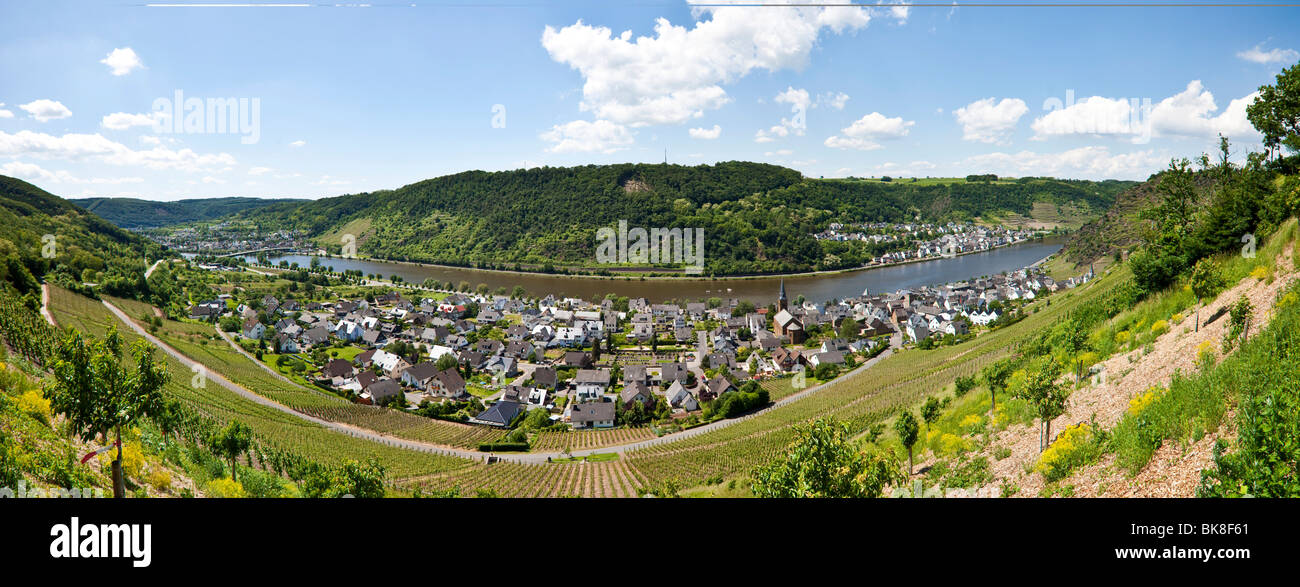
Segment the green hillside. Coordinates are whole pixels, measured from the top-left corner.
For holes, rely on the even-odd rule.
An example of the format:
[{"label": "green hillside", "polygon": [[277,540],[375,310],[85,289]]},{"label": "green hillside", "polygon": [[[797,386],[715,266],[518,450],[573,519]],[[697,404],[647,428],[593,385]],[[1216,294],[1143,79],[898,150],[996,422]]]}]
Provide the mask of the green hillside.
[{"label": "green hillside", "polygon": [[688,166],[652,164],[593,165],[569,168],[551,167],[499,172],[470,171],[418,182],[395,190],[339,196],[308,202],[280,203],[234,215],[264,230],[291,228],[304,230],[327,250],[340,251],[340,236],[359,226],[358,253],[376,257],[460,265],[541,267],[547,264],[582,267],[594,263],[597,230],[625,219],[630,227],[703,227],[705,232],[705,273],[717,275],[839,269],[860,265],[874,253],[864,246],[816,241],[812,236],[832,222],[972,220],[984,215],[1032,215],[1035,203],[1051,203],[1100,215],[1131,182],[1099,182],[1030,178],[1016,180],[937,183],[810,179],[789,168],[751,162],[727,162],[714,165]]},{"label": "green hillside", "polygon": [[24,181],[0,175],[0,273],[0,277],[23,295],[39,290],[40,277],[46,276],[70,289],[82,290],[84,282],[96,283],[111,294],[135,297],[147,289],[144,278],[146,259],[155,260],[162,255],[161,247],[114,225],[100,217]]},{"label": "green hillside", "polygon": [[242,211],[261,207],[280,202],[290,202],[295,200],[240,197],[190,199],[168,202],[151,201],[132,198],[99,198],[70,199],[70,202],[87,210],[122,228],[151,228],[213,219]]}]

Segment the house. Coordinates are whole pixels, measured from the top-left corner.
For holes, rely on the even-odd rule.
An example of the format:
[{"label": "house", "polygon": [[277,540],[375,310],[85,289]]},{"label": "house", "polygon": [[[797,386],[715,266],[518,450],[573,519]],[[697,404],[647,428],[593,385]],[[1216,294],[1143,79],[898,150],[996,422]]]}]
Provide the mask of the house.
[{"label": "house", "polygon": [[674,381],[665,394],[665,398],[670,406],[674,408],[681,408],[687,411],[694,411],[699,409],[698,401],[695,398],[679,381]]},{"label": "house", "polygon": [[190,319],[209,321],[214,319],[219,316],[224,305],[215,307],[206,302],[195,306],[190,310]]},{"label": "house", "polygon": [[606,369],[579,369],[574,378],[574,382],[577,397],[579,401],[587,401],[600,398],[607,391],[610,381],[610,372]]},{"label": "house", "polygon": [[689,372],[685,364],[681,363],[662,363],[660,367],[661,374],[660,379],[661,383],[678,382],[685,384],[689,381]]},{"label": "house", "polygon": [[556,390],[557,380],[556,370],[552,367],[537,367],[532,374],[533,382],[536,387],[547,389],[552,391]]},{"label": "house", "polygon": [[616,410],[615,404],[611,402],[594,402],[573,404],[570,411],[570,422],[573,428],[577,429],[594,428],[610,428],[614,426]]},{"label": "house", "polygon": [[421,390],[427,390],[431,381],[435,379],[438,373],[438,370],[434,362],[425,361],[417,364],[409,368],[402,373],[401,378],[402,383],[406,384]]},{"label": "house", "polygon": [[430,388],[428,391],[435,392],[442,396],[455,398],[467,395],[467,388],[464,380],[455,368],[439,371],[434,380],[430,381]]},{"label": "house", "polygon": [[367,386],[360,397],[362,403],[374,405],[384,405],[396,397],[401,393],[401,388],[397,381],[390,378],[382,378]]},{"label": "house", "polygon": [[323,370],[324,374],[329,377],[349,377],[353,375],[354,371],[353,365],[348,361],[344,359],[338,359],[336,358],[329,361]]},{"label": "house", "polygon": [[647,386],[638,381],[628,384],[620,394],[620,399],[625,408],[631,408],[635,403],[639,403],[646,407],[650,407],[654,405],[655,398]]},{"label": "house", "polygon": [[719,397],[724,393],[734,390],[734,387],[727,378],[720,374],[709,380],[700,392],[700,399],[706,401],[710,401]]},{"label": "house", "polygon": [[481,424],[498,427],[505,427],[509,426],[516,416],[521,413],[524,409],[519,401],[503,400],[497,402],[478,415],[470,420],[473,423]]},{"label": "house", "polygon": [[300,351],[297,341],[288,334],[283,332],[281,332],[275,335],[275,349],[280,353],[296,353]]},{"label": "house", "polygon": [[563,367],[575,367],[582,369],[591,367],[592,363],[592,357],[590,353],[581,351],[570,351],[564,353],[561,363]]},{"label": "house", "polygon": [[253,339],[261,339],[265,332],[265,326],[254,317],[245,320],[241,333],[244,338]]},{"label": "house", "polygon": [[301,338],[302,342],[313,346],[327,343],[329,339],[329,333],[324,326],[318,326],[307,330],[302,334]]},{"label": "house", "polygon": [[829,351],[813,354],[809,359],[809,364],[815,368],[822,364],[843,365],[845,361],[842,351]]}]

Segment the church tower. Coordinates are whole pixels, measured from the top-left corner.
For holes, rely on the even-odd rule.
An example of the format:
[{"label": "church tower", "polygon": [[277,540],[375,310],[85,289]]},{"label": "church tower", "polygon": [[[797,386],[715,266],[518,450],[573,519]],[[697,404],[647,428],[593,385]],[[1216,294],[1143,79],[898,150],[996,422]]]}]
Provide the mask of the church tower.
[{"label": "church tower", "polygon": [[780,282],[780,287],[779,296],[777,304],[777,311],[787,310],[787,298],[786,291],[784,285],[784,281],[783,278]]}]

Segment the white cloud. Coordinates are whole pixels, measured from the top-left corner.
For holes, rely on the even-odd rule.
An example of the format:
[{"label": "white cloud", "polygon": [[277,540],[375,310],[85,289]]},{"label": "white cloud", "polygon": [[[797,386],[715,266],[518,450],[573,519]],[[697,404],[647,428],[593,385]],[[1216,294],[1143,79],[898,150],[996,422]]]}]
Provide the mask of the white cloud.
[{"label": "white cloud", "polygon": [[690,137],[697,139],[711,140],[719,138],[722,128],[716,124],[711,129],[705,128],[690,128],[688,131]]},{"label": "white cloud", "polygon": [[963,140],[990,143],[1002,143],[1008,140],[1018,121],[1029,110],[1024,101],[1017,98],[1005,98],[999,101],[992,97],[978,100],[953,111],[954,116],[963,129]]},{"label": "white cloud", "polygon": [[49,120],[67,118],[73,115],[71,111],[60,102],[47,99],[39,99],[32,102],[18,106],[29,114],[30,116],[41,122],[45,122]]},{"label": "white cloud", "polygon": [[1035,131],[1034,139],[1041,140],[1048,137],[1079,134],[1098,135],[1133,135],[1142,132],[1140,106],[1136,108],[1130,100],[1105,98],[1100,96],[1093,96],[1078,101],[1071,105],[1050,112],[1034,120],[1030,127]]},{"label": "white cloud", "polygon": [[969,157],[957,164],[973,173],[993,173],[1010,176],[1047,176],[1089,179],[1124,179],[1141,180],[1145,179],[1168,163],[1168,157],[1149,150],[1112,154],[1105,146],[1086,146],[1058,153],[1039,153],[1028,151],[1013,153],[996,152]]},{"label": "white cloud", "polygon": [[850,96],[842,92],[828,92],[819,95],[817,100],[816,105],[824,105],[832,108],[836,110],[843,110]]},{"label": "white cloud", "polygon": [[799,109],[806,110],[811,103],[810,93],[805,89],[796,89],[789,85],[786,90],[776,95],[774,99],[775,103],[782,103],[791,104],[793,109]]},{"label": "white cloud", "polygon": [[30,181],[39,181],[55,183],[109,185],[116,185],[130,183],[141,183],[145,179],[138,177],[86,178],[79,178],[64,170],[53,171],[47,170],[35,164],[17,161],[11,161],[0,166],[0,175],[6,175]]},{"label": "white cloud", "polygon": [[777,156],[788,156],[793,154],[793,151],[789,149],[779,149],[781,150],[771,151],[765,152],[764,155],[768,157]]},{"label": "white cloud", "polygon": [[791,104],[790,110],[794,115],[790,118],[782,118],[778,124],[766,130],[760,129],[755,133],[755,142],[764,143],[791,135],[802,136],[806,128],[806,111],[812,102],[810,94],[804,89],[798,89],[788,86],[787,90],[776,95],[773,100],[779,104]]},{"label": "white cloud", "polygon": [[0,118],[13,118],[14,115],[12,111],[3,108],[4,103],[0,103]]},{"label": "white cloud", "polygon": [[702,116],[705,110],[719,108],[730,100],[722,86],[737,80],[758,69],[774,71],[803,67],[824,28],[836,33],[864,28],[871,19],[871,9],[856,7],[824,7],[798,6],[756,9],[741,7],[695,7],[693,13],[699,20],[690,27],[673,25],[665,18],[656,19],[654,36],[633,37],[631,30],[616,35],[608,28],[578,23],[558,29],[547,25],[542,36],[542,44],[552,59],[578,70],[584,79],[580,109],[594,113],[597,118],[632,127],[654,124],[679,123]]},{"label": "white cloud", "polygon": [[101,125],[106,128],[113,130],[124,130],[136,126],[153,126],[157,118],[158,114],[134,114],[119,112],[104,116],[101,121]]},{"label": "white cloud", "polygon": [[1251,62],[1261,64],[1289,63],[1300,59],[1300,53],[1292,49],[1283,49],[1277,48],[1266,50],[1262,49],[1263,43],[1261,43],[1248,50],[1239,52],[1235,55],[1241,59]]},{"label": "white cloud", "polygon": [[561,125],[554,125],[552,129],[538,136],[543,140],[554,144],[545,150],[555,153],[576,152],[592,152],[611,153],[625,148],[633,142],[633,137],[626,127],[607,120],[597,120],[593,122],[578,120]]},{"label": "white cloud", "polygon": [[324,175],[314,184],[325,186],[337,186],[348,185],[350,181],[339,179],[328,175]]},{"label": "white cloud", "polygon": [[828,147],[843,149],[874,150],[882,148],[878,141],[884,140],[897,139],[907,135],[914,121],[904,121],[901,117],[889,118],[876,111],[864,116],[841,130],[842,137],[837,135],[827,138],[824,143]]},{"label": "white cloud", "polygon": [[1149,118],[1153,136],[1181,136],[1207,138],[1222,134],[1230,138],[1249,137],[1257,134],[1246,117],[1246,107],[1258,97],[1258,92],[1230,101],[1229,105],[1217,116],[1210,116],[1217,108],[1212,94],[1204,88],[1200,80],[1194,80],[1180,93],[1163,100],[1152,108]]},{"label": "white cloud", "polygon": [[297,140],[290,143],[289,144],[293,147],[301,147],[305,145],[307,141],[303,140]]},{"label": "white cloud", "polygon": [[210,176],[204,176],[201,181],[205,184],[222,184],[226,183],[225,180],[217,178]]},{"label": "white cloud", "polygon": [[0,131],[0,156],[18,157],[29,156],[47,159],[67,159],[71,160],[92,159],[115,165],[140,166],[152,169],[175,169],[185,171],[218,170],[235,164],[235,159],[227,153],[199,154],[188,148],[175,150],[160,146],[145,150],[135,150],[97,134],[66,134],[58,136],[24,130],[13,134]]},{"label": "white cloud", "polygon": [[152,135],[141,135],[139,138],[140,142],[147,145],[160,145],[162,141],[159,137]]},{"label": "white cloud", "polygon": [[1212,114],[1218,109],[1213,96],[1199,80],[1193,80],[1179,93],[1164,99],[1153,105],[1145,105],[1134,99],[1116,99],[1094,96],[1081,100],[1070,106],[1050,112],[1032,122],[1036,140],[1064,135],[1112,135],[1129,138],[1136,143],[1144,143],[1152,137],[1179,137],[1212,138],[1219,134],[1234,138],[1249,138],[1257,135],[1246,117],[1246,108],[1258,96],[1258,92],[1233,100],[1216,117]]},{"label": "white cloud", "polygon": [[136,69],[144,67],[139,57],[129,46],[125,48],[116,48],[112,51],[100,62],[106,65],[110,68],[112,75],[117,76],[127,75]]},{"label": "white cloud", "polygon": [[257,166],[249,169],[248,174],[251,175],[258,176],[263,175],[274,170],[272,169],[273,168]]}]

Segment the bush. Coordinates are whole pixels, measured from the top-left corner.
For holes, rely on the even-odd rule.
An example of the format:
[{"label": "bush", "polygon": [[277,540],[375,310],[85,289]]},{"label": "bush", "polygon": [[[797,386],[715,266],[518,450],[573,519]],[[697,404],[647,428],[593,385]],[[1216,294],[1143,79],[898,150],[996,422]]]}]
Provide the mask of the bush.
[{"label": "bush", "polygon": [[23,412],[28,414],[47,425],[49,424],[51,417],[50,401],[42,396],[40,391],[34,389],[27,391],[20,396],[17,401],[18,409]]},{"label": "bush", "polygon": [[221,478],[210,482],[207,487],[207,491],[212,497],[223,498],[239,498],[248,497],[241,483],[227,478]]},{"label": "bush", "polygon": [[1095,459],[1102,451],[1102,436],[1097,428],[1091,424],[1079,424],[1065,429],[1040,456],[1035,469],[1043,475],[1045,481],[1050,483],[1065,478],[1076,467],[1084,465]]}]

